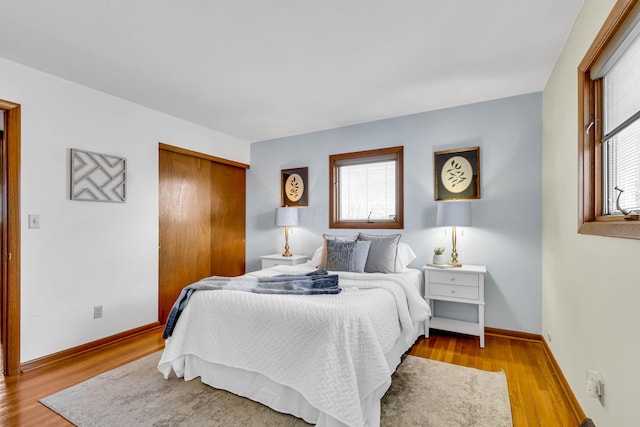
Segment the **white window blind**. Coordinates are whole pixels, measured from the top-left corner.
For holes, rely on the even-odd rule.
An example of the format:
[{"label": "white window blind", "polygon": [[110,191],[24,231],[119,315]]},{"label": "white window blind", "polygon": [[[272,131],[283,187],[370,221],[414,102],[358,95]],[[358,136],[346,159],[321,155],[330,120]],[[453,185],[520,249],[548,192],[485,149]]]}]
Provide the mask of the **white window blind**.
[{"label": "white window blind", "polygon": [[396,218],[396,161],[369,159],[368,163],[339,164],[340,199],[339,220],[346,221],[369,220],[367,221],[392,220]]},{"label": "white window blind", "polygon": [[604,215],[621,214],[616,207],[617,187],[624,191],[620,197],[620,208],[631,210],[640,209],[640,38],[639,31],[628,31],[627,39],[620,43],[617,51],[610,55],[616,61],[608,61],[603,68],[602,86],[603,100],[602,146],[603,168],[603,211]]}]

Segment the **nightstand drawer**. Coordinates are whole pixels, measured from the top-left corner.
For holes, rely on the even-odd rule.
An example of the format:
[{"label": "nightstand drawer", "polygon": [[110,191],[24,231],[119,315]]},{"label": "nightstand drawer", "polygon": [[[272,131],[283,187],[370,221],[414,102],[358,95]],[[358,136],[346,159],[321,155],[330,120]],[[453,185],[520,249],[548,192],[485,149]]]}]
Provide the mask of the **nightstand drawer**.
[{"label": "nightstand drawer", "polygon": [[479,280],[477,274],[469,274],[456,272],[444,271],[431,271],[430,276],[430,280],[432,283],[436,282],[436,283],[456,285],[478,287]]},{"label": "nightstand drawer", "polygon": [[286,263],[280,260],[263,259],[262,262],[262,267],[263,269],[279,265],[286,265]]},{"label": "nightstand drawer", "polygon": [[451,297],[469,299],[477,300],[479,297],[479,291],[478,287],[468,286],[453,285],[437,283],[429,283],[430,294],[433,295]]},{"label": "nightstand drawer", "polygon": [[300,264],[306,263],[309,257],[302,255],[293,255],[289,257],[285,257],[279,254],[273,254],[271,255],[266,255],[260,257],[262,261],[262,269],[264,269],[280,265],[285,265],[292,266]]}]

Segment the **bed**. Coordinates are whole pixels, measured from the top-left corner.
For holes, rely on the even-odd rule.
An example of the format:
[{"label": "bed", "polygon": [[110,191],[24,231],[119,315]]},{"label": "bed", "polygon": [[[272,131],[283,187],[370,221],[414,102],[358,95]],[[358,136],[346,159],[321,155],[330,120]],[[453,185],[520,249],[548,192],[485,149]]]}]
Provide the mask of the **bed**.
[{"label": "bed", "polygon": [[[380,400],[391,383],[391,375],[399,364],[402,356],[424,331],[424,321],[430,314],[428,305],[421,296],[423,276],[420,270],[405,268],[398,273],[329,272],[339,275],[340,293],[335,295],[267,295],[233,291],[194,291],[168,340],[157,368],[167,379],[172,372],[188,381],[198,377],[206,384],[261,402],[277,411],[288,413],[320,426],[379,426]],[[285,274],[305,274],[314,270],[317,265],[310,263],[294,266],[276,266],[242,276],[255,278]]]}]

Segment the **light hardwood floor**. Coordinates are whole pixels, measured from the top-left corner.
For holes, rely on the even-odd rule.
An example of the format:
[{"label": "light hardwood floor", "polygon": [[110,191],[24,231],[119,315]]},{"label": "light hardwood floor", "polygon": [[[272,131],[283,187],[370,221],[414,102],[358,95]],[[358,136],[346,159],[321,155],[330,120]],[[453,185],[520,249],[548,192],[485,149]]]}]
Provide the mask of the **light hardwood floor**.
[{"label": "light hardwood floor", "polygon": [[[543,426],[578,426],[579,424],[561,390],[559,383],[546,359],[540,342],[501,336],[487,335],[485,349],[479,349],[478,338],[437,332],[428,339],[421,338],[409,352],[413,355],[491,371],[504,370],[507,375],[514,423],[514,427]],[[92,377],[162,349],[164,345],[160,328],[97,351],[88,353],[13,377],[3,377],[0,387],[0,426],[67,426],[71,424],[39,403],[39,399]]]},{"label": "light hardwood floor", "polygon": [[420,338],[408,354],[464,366],[491,371],[505,371],[508,381],[514,427],[555,426],[562,427],[579,426],[580,422],[572,410],[568,399],[546,356],[541,341],[490,334],[485,334],[485,349],[479,348],[479,338],[438,331],[428,339]]}]

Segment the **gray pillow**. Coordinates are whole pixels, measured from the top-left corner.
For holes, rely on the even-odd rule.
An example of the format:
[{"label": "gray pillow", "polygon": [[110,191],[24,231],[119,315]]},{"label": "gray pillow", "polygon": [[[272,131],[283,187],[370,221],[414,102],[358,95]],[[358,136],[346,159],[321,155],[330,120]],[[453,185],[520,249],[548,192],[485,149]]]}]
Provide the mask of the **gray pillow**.
[{"label": "gray pillow", "polygon": [[326,269],[333,271],[354,271],[355,253],[356,251],[357,241],[348,242],[335,240],[327,240],[327,256]]},{"label": "gray pillow", "polygon": [[355,253],[354,268],[353,272],[365,273],[365,267],[371,245],[371,241],[358,240],[356,246]]},{"label": "gray pillow", "polygon": [[395,272],[395,268],[398,245],[401,236],[400,234],[390,235],[371,235],[360,233],[358,239],[365,241],[371,241],[371,245],[369,251],[365,267],[365,272],[370,272],[391,273]]},{"label": "gray pillow", "polygon": [[320,259],[316,267],[319,268],[326,268],[327,256],[327,246],[326,242],[330,240],[345,241],[356,241],[358,237],[357,235],[351,236],[342,236],[323,234],[323,244]]}]

